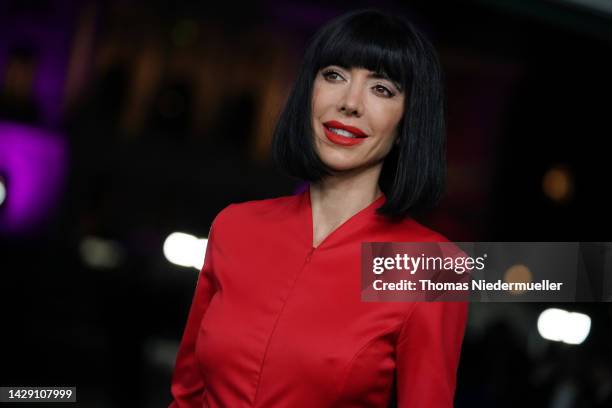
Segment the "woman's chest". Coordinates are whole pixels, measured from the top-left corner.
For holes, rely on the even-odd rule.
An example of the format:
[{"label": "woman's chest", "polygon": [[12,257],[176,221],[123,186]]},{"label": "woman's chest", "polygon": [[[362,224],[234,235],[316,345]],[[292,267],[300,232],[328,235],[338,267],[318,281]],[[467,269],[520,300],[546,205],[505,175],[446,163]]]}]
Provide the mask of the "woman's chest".
[{"label": "woman's chest", "polygon": [[215,273],[220,289],[213,297],[202,321],[198,338],[197,352],[204,375],[218,379],[242,377],[253,395],[263,398],[279,393],[289,384],[293,384],[293,392],[318,393],[322,405],[337,398],[369,398],[359,394],[364,392],[377,401],[386,398],[393,377],[395,339],[408,309],[406,304],[362,302],[360,295],[361,289],[359,245],[355,245],[322,251],[294,248],[290,245],[279,245],[274,248],[261,248],[258,252],[225,260],[215,259]]}]

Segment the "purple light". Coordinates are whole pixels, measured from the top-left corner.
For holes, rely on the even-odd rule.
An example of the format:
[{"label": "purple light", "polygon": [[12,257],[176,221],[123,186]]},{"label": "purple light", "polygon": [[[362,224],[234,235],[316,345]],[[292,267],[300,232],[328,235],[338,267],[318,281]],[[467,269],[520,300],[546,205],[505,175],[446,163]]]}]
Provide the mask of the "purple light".
[{"label": "purple light", "polygon": [[29,126],[0,122],[0,171],[6,179],[6,199],[0,211],[0,232],[15,233],[25,233],[31,231],[42,223],[51,212],[57,203],[63,188],[67,169],[68,152],[66,143],[63,137],[55,133]]}]

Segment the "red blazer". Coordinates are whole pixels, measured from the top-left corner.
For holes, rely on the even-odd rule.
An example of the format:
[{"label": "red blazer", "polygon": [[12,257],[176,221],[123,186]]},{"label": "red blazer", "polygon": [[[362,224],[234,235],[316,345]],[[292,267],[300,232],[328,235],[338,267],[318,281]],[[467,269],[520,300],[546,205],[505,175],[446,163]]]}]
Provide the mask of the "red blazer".
[{"label": "red blazer", "polygon": [[384,242],[410,242],[447,241],[444,237],[409,218],[398,223],[391,223],[374,212],[387,199],[383,195],[337,228],[315,249],[312,245],[313,230],[309,190],[299,195],[229,205],[218,214],[211,227],[204,265],[199,277],[177,358],[171,386],[173,400],[170,407],[259,408],[388,407],[395,377],[398,408],[432,408],[453,406],[457,369],[467,316],[467,302],[361,302],[360,245],[361,241]]}]

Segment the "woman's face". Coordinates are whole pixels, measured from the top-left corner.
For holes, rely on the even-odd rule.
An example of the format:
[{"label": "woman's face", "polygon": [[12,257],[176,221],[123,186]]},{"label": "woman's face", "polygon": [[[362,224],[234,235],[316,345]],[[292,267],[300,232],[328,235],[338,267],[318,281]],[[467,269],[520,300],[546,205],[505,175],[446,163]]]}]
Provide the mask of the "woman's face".
[{"label": "woman's face", "polygon": [[333,170],[340,171],[363,169],[375,166],[381,167],[384,159],[393,146],[398,133],[398,125],[404,113],[404,93],[389,79],[381,78],[373,72],[362,68],[345,68],[334,65],[323,68],[318,72],[313,85],[312,108],[312,123],[315,141],[315,148],[322,161]]}]

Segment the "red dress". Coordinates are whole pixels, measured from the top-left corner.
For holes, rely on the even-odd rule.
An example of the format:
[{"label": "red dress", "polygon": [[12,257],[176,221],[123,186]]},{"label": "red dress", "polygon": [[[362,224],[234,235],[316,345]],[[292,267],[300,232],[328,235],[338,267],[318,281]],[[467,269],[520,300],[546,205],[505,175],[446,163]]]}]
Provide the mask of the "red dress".
[{"label": "red dress", "polygon": [[218,214],[212,224],[203,268],[200,274],[176,361],[171,388],[173,399],[170,407],[261,408],[386,407],[394,391],[400,408],[453,407],[457,369],[467,316],[467,302],[361,302],[360,242],[413,242],[448,241],[443,237],[409,218],[393,224],[374,212],[387,199],[383,195],[341,225],[314,249],[309,189],[302,194],[230,205]]}]

